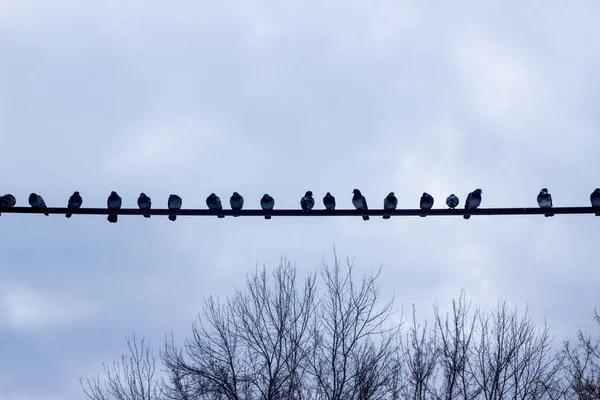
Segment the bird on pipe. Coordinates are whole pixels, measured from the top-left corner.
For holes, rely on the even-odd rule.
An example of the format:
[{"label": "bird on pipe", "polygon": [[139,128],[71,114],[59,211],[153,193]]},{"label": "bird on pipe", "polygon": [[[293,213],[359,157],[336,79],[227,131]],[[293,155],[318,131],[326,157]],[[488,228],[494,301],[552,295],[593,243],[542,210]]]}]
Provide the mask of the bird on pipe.
[{"label": "bird on pipe", "polygon": [[[361,193],[359,189],[354,189],[353,191],[353,195],[352,202],[355,208],[359,210],[368,210],[366,199]],[[369,220],[369,216],[367,215],[363,215],[362,218],[365,221]]]},{"label": "bird on pipe", "polygon": [[[107,208],[110,209],[120,209],[122,205],[122,200],[120,196],[114,191],[111,191],[111,192],[107,200]],[[118,219],[118,214],[109,214],[107,218],[107,220],[111,223],[117,223]]]},{"label": "bird on pipe", "polygon": [[[260,201],[261,208],[265,211],[272,211],[274,207],[274,198],[267,194],[264,194]],[[264,219],[271,219],[271,215],[266,215],[265,214]]]},{"label": "bird on pipe", "polygon": [[[421,195],[420,202],[420,208],[423,210],[430,210],[433,206],[434,202],[434,198],[429,194],[425,192]],[[426,215],[421,213],[420,217],[426,217]]]},{"label": "bird on pipe", "polygon": [[[547,188],[542,188],[537,197],[537,202],[540,208],[552,208],[552,198],[550,193],[549,193]],[[551,217],[555,215],[552,213],[547,213],[543,215],[546,217]]]},{"label": "bird on pipe", "polygon": [[[39,208],[46,209],[47,207],[42,197],[42,196],[39,195],[35,193],[31,193],[29,197],[29,203],[32,208]],[[49,216],[49,213],[44,213],[45,216]]]},{"label": "bird on pipe", "polygon": [[[600,188],[596,188],[591,194],[590,196],[590,200],[592,207],[599,208],[600,208]],[[596,213],[595,212],[595,216],[600,216],[600,212]]]},{"label": "bird on pipe", "polygon": [[[141,193],[137,201],[138,206],[140,209],[147,210],[151,209],[151,198],[144,193]],[[152,215],[146,214],[142,215],[146,218],[150,218],[151,216]]]},{"label": "bird on pipe", "polygon": [[311,192],[310,190],[305,193],[304,197],[301,198],[300,202],[301,208],[304,212],[308,212],[314,207],[315,203],[312,191]]},{"label": "bird on pipe", "polygon": [[16,200],[14,196],[10,194],[6,194],[2,196],[0,196],[0,207],[14,207],[16,204]]},{"label": "bird on pipe", "polygon": [[451,209],[455,209],[459,204],[459,199],[455,194],[451,194],[447,197],[446,201],[446,205]]},{"label": "bird on pipe", "polygon": [[[214,193],[212,193],[207,197],[206,202],[207,206],[209,210],[222,211],[222,204],[220,198]],[[218,218],[225,218],[225,216],[223,215],[217,215]],[[243,206],[243,198],[241,202]],[[234,192],[234,195],[238,193]],[[233,205],[232,208],[233,210]]]},{"label": "bird on pipe", "polygon": [[327,192],[325,196],[323,198],[323,203],[324,205],[326,210],[331,212],[335,210],[336,205],[336,201],[334,196],[329,192]]},{"label": "bird on pipe", "polygon": [[[384,204],[383,206],[384,210],[395,210],[397,206],[398,202],[398,200],[394,193],[395,192],[390,192],[384,199]],[[385,219],[389,219],[392,217],[389,215],[385,215],[381,218]]]},{"label": "bird on pipe", "polygon": [[[168,199],[168,209],[174,210],[178,210],[181,209],[182,205],[182,198],[179,196],[175,194],[171,194]],[[172,214],[168,216],[169,221],[174,221],[177,219],[177,215],[173,214]]]},{"label": "bird on pipe", "polygon": [[[244,203],[244,198],[237,192],[233,192],[232,196],[230,198],[230,206],[231,208],[234,212],[242,210]],[[239,214],[234,213],[233,217],[239,217]]]},{"label": "bird on pipe", "polygon": [[[67,208],[76,209],[80,208],[82,204],[83,201],[81,196],[79,192],[75,191],[71,196],[68,201]],[[67,218],[71,218],[72,214],[68,213],[64,215]]]},{"label": "bird on pipe", "polygon": [[[477,189],[470,193],[469,193],[466,199],[465,204],[465,209],[468,210],[472,209],[476,209],[480,206],[482,199],[482,191],[481,189]],[[470,215],[466,214],[462,216],[465,219],[470,219]]]}]

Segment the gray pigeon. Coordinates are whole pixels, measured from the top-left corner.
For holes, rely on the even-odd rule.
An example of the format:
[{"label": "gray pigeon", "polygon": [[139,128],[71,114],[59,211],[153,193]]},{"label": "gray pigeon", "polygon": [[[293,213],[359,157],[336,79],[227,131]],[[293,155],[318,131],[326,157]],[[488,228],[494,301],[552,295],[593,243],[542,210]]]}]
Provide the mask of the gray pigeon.
[{"label": "gray pigeon", "polygon": [[[425,192],[421,195],[420,202],[420,208],[423,210],[430,210],[433,206],[434,202],[434,198],[429,194]],[[426,217],[425,213],[420,215],[422,217]]]},{"label": "gray pigeon", "polygon": [[327,192],[323,199],[323,203],[327,211],[334,211],[336,206],[336,204],[335,197],[330,194],[330,192]]},{"label": "gray pigeon", "polygon": [[[141,193],[137,201],[138,207],[145,210],[147,209],[151,209],[151,198],[144,193]],[[152,216],[148,214],[146,214],[142,215],[146,218],[150,218]]]},{"label": "gray pigeon", "polygon": [[[368,210],[366,199],[357,188],[353,190],[353,195],[352,202],[355,208],[361,210]],[[369,216],[367,215],[363,215],[362,218],[365,221],[369,220]]]},{"label": "gray pigeon", "polygon": [[16,200],[14,196],[10,194],[7,194],[3,196],[0,196],[0,207],[14,207],[16,204]]},{"label": "gray pigeon", "polygon": [[459,204],[459,199],[455,194],[451,194],[447,197],[446,201],[446,205],[451,209],[455,209]]},{"label": "gray pigeon", "polygon": [[[36,194],[37,193],[31,193],[29,197],[29,203],[32,208],[40,208],[44,209],[47,208],[46,204],[41,196]],[[44,215],[49,216],[49,214],[48,213],[44,213]]]},{"label": "gray pigeon", "polygon": [[[78,191],[75,191],[68,201],[67,208],[76,209],[80,208],[83,200]],[[64,215],[67,217],[65,218],[71,218],[72,214],[68,213]]]},{"label": "gray pigeon", "polygon": [[[540,192],[537,197],[537,202],[540,208],[552,208],[552,198],[550,193],[549,193],[547,188],[543,188]],[[545,217],[551,217],[555,215],[551,213],[547,213],[546,212]]]},{"label": "gray pigeon", "polygon": [[[465,209],[467,210],[472,209],[476,209],[480,206],[482,199],[482,191],[481,189],[477,189],[470,193],[469,193],[466,199],[465,204]],[[465,219],[470,219],[470,215],[466,214],[462,216]]]},{"label": "gray pigeon", "polygon": [[[384,210],[395,210],[397,206],[398,202],[398,200],[395,195],[394,192],[390,192],[384,199],[384,207],[383,205]],[[389,215],[385,215],[384,214],[383,219],[389,219],[392,217]]]},{"label": "gray pigeon", "polygon": [[[267,194],[266,195],[265,193],[260,202],[261,208],[266,211],[269,211],[273,210],[274,206],[274,198]],[[265,215],[264,218],[267,219],[271,219],[271,215]]]},{"label": "gray pigeon", "polygon": [[[182,205],[182,201],[181,197],[175,194],[171,194],[168,199],[168,209],[172,209],[177,210],[181,209]],[[175,221],[178,215],[172,214],[168,216],[168,217],[170,221]]]},{"label": "gray pigeon", "polygon": [[[243,208],[244,200],[242,196],[237,192],[233,192],[232,196],[230,198],[230,206],[233,211],[239,211]],[[239,214],[234,213],[233,217],[239,217]]]},{"label": "gray pigeon", "polygon": [[304,212],[309,212],[314,206],[315,202],[314,200],[312,191],[307,191],[304,197],[302,197],[300,203],[301,207]]},{"label": "gray pigeon", "polygon": [[[114,191],[111,191],[110,195],[107,200],[107,208],[110,209],[120,209],[122,205],[122,200],[120,196]],[[118,219],[118,214],[109,214],[107,218],[107,220],[111,223],[117,223]]]},{"label": "gray pigeon", "polygon": [[[207,198],[206,201],[207,207],[208,205],[209,210],[214,210],[221,211],[222,209],[222,204],[220,199],[215,193],[211,193]],[[217,215],[218,218],[223,218],[226,216],[222,215]],[[241,202],[243,206],[243,198]],[[234,192],[234,195],[238,193]]]},{"label": "gray pigeon", "polygon": [[[590,196],[590,200],[592,207],[599,208],[600,208],[600,188],[596,188],[591,194]],[[595,213],[596,216],[600,216],[600,211],[599,213]]]}]

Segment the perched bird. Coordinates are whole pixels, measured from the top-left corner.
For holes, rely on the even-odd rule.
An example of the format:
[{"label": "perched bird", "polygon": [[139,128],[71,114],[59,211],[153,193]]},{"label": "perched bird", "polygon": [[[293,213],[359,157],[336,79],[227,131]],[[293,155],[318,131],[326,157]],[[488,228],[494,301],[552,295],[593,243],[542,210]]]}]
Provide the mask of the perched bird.
[{"label": "perched bird", "polygon": [[[68,201],[67,208],[77,209],[81,207],[82,203],[83,200],[78,191],[75,191],[71,196]],[[65,218],[71,218],[72,214],[68,213],[64,215],[67,217]]]},{"label": "perched bird", "polygon": [[[482,191],[481,189],[477,189],[470,193],[469,193],[466,199],[465,204],[465,209],[467,210],[472,209],[476,209],[480,206],[482,199],[481,194],[482,196]],[[462,216],[465,219],[469,219],[470,215],[466,214]]]},{"label": "perched bird", "polygon": [[[137,201],[138,207],[141,209],[151,209],[151,198],[144,193],[141,193]],[[146,218],[150,218],[152,216],[148,214],[146,214],[142,215]]]},{"label": "perched bird", "polygon": [[[171,194],[168,199],[168,209],[172,209],[177,210],[181,209],[182,205],[182,198],[179,196],[175,194]],[[170,221],[175,221],[177,217],[177,215],[172,214],[168,216],[168,217]]]},{"label": "perched bird", "polygon": [[[434,203],[434,198],[429,194],[425,192],[421,195],[420,202],[420,208],[423,210],[428,210],[432,208]],[[425,213],[420,215],[422,217],[426,217]]]},{"label": "perched bird", "polygon": [[[353,190],[353,195],[352,202],[356,209],[363,210],[368,210],[366,199],[357,188]],[[363,215],[362,218],[365,221],[369,220],[369,216],[367,215]]]},{"label": "perched bird", "polygon": [[330,194],[330,192],[327,192],[323,199],[323,203],[327,211],[334,211],[336,206],[336,204],[335,197]]},{"label": "perched bird", "polygon": [[[122,205],[122,200],[120,196],[114,191],[111,191],[110,195],[107,200],[107,208],[110,209],[120,209]],[[109,214],[107,218],[107,220],[111,223],[117,223],[118,218],[118,214]]]},{"label": "perched bird", "polygon": [[[238,193],[237,192],[233,192],[232,196],[230,198],[230,206],[233,211],[239,211],[243,208],[244,200],[242,196]],[[239,214],[236,215],[234,212],[234,217],[239,217]]]},{"label": "perched bird", "polygon": [[459,204],[459,199],[455,194],[451,194],[447,197],[446,201],[446,205],[451,209],[452,209],[456,208]]},{"label": "perched bird", "polygon": [[306,191],[305,196],[301,198],[300,203],[301,207],[304,212],[309,212],[314,206],[315,202],[314,200],[312,191]]},{"label": "perched bird", "polygon": [[[31,193],[29,197],[29,203],[32,208],[43,208],[43,209],[47,208],[46,204],[41,196],[36,194],[37,193]],[[49,216],[49,214],[48,213],[44,213],[44,215]]]},{"label": "perched bird", "polygon": [[[274,206],[274,198],[267,194],[266,195],[265,193],[260,202],[261,208],[266,211],[269,211],[273,210]],[[271,215],[265,215],[264,218],[267,219],[271,219]]]},{"label": "perched bird", "polygon": [[[215,193],[211,193],[207,198],[206,201],[207,207],[208,205],[209,210],[214,210],[221,211],[222,209],[222,204],[220,199]],[[223,218],[226,216],[222,215],[217,215],[218,218]],[[234,195],[239,195],[237,192],[234,192]],[[241,202],[243,206],[243,197]],[[233,205],[232,208],[233,210]]]},{"label": "perched bird", "polygon": [[3,196],[0,196],[0,207],[14,207],[16,203],[16,200],[14,196],[10,194],[7,194]]},{"label": "perched bird", "polygon": [[[590,200],[592,207],[600,208],[600,188],[596,188],[591,194],[590,196]],[[596,216],[600,216],[600,211],[599,213],[595,213]]]},{"label": "perched bird", "polygon": [[[540,192],[537,197],[537,202],[540,208],[552,208],[552,198],[550,193],[549,193],[547,188],[543,188]],[[547,217],[551,217],[555,215],[551,213],[544,214],[546,218]]]},{"label": "perched bird", "polygon": [[[384,210],[395,210],[397,206],[398,202],[398,200],[395,195],[394,192],[390,192],[384,199],[384,207],[383,205]],[[384,214],[383,219],[389,219],[392,217],[389,215],[385,215]]]}]

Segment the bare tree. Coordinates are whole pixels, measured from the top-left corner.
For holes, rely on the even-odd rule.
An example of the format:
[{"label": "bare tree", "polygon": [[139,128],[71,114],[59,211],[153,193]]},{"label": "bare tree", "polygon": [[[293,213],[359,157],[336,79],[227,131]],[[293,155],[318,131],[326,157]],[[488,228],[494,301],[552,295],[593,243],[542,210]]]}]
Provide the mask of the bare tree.
[{"label": "bare tree", "polygon": [[325,288],[313,319],[312,340],[311,347],[307,354],[307,359],[316,390],[316,397],[331,400],[371,399],[386,398],[390,391],[388,379],[394,370],[391,364],[394,353],[393,348],[400,326],[387,323],[392,313],[393,299],[380,305],[380,295],[377,283],[381,268],[373,275],[363,276],[360,284],[356,284],[353,278],[354,263],[346,259],[346,268],[344,272],[334,250],[334,265],[330,267],[324,263],[321,272]]},{"label": "bare tree", "polygon": [[595,338],[579,330],[576,343],[572,344],[568,341],[564,343],[563,351],[566,358],[565,365],[566,378],[568,382],[568,390],[571,398],[582,400],[600,399],[600,316],[596,310],[594,316],[596,323],[597,321],[599,335]]},{"label": "bare tree", "polygon": [[114,361],[112,367],[103,364],[105,379],[101,381],[99,375],[95,378],[79,379],[85,394],[91,400],[162,400],[161,383],[155,375],[156,358],[144,337],[139,337],[134,333],[126,339],[129,354],[122,355],[120,359]]}]

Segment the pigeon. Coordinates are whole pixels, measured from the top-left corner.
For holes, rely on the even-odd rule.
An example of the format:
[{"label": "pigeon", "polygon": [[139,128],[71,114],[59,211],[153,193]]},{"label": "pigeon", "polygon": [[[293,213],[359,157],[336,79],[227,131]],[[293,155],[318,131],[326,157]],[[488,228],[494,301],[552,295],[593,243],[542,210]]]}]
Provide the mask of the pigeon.
[{"label": "pigeon", "polygon": [[300,203],[301,207],[304,212],[309,212],[314,206],[315,202],[314,200],[312,191],[306,191],[305,196],[301,198]]},{"label": "pigeon", "polygon": [[[221,211],[222,209],[222,204],[220,199],[215,193],[211,193],[207,198],[206,201],[207,207],[208,205],[209,210],[214,210]],[[226,216],[222,215],[217,215],[218,218],[223,218]],[[234,195],[239,195],[237,192],[234,192]],[[243,204],[243,197],[242,199],[242,206]],[[233,205],[232,208],[233,210]]]},{"label": "pigeon", "polygon": [[[592,207],[600,208],[600,188],[596,188],[591,194],[590,196],[590,200]],[[597,216],[600,216],[600,212],[594,214]]]},{"label": "pigeon", "polygon": [[330,212],[335,210],[336,204],[335,197],[330,194],[330,192],[327,192],[323,199],[323,203],[327,211],[331,211]]},{"label": "pigeon", "polygon": [[[395,195],[394,192],[390,192],[384,200],[384,207],[383,205],[384,210],[395,210],[397,206],[398,202],[398,200]],[[385,215],[384,214],[383,219],[389,219],[392,217],[389,215]]]},{"label": "pigeon", "polygon": [[16,200],[14,196],[10,194],[7,194],[3,196],[0,196],[0,207],[14,207],[16,203]]},{"label": "pigeon", "polygon": [[[120,196],[114,191],[111,191],[110,195],[107,200],[107,208],[110,209],[120,209],[122,205],[122,200]],[[117,223],[118,218],[118,214],[109,214],[107,218],[107,220],[111,223]]]},{"label": "pigeon", "polygon": [[[471,209],[475,209],[479,207],[481,203],[482,199],[481,194],[482,194],[482,190],[481,189],[477,189],[470,193],[469,193],[465,202],[465,209],[467,210]],[[469,219],[470,215],[466,214],[462,216],[465,219]]]},{"label": "pigeon", "polygon": [[[81,207],[82,203],[83,200],[78,191],[75,191],[71,197],[69,198],[67,208],[77,209]],[[71,218],[72,214],[68,213],[64,215],[67,218]]]},{"label": "pigeon", "polygon": [[[244,200],[242,196],[238,193],[237,192],[233,192],[232,196],[230,198],[230,206],[233,211],[239,211],[243,208]],[[234,212],[234,217],[239,217],[239,214],[236,215]]]},{"label": "pigeon", "polygon": [[[171,194],[168,199],[168,209],[172,209],[177,210],[181,209],[182,205],[182,201],[181,197],[175,194]],[[177,217],[177,215],[172,214],[168,216],[168,217],[170,221],[175,221]]]},{"label": "pigeon", "polygon": [[[425,192],[421,195],[420,202],[420,208],[423,210],[430,210],[433,206],[434,202],[434,198],[429,194]],[[425,213],[420,215],[422,217],[426,217]]]},{"label": "pigeon", "polygon": [[446,205],[451,209],[455,209],[459,204],[459,199],[455,194],[451,194],[447,197],[446,201]]},{"label": "pigeon", "polygon": [[[552,198],[550,193],[549,193],[547,188],[543,188],[540,192],[537,197],[537,202],[540,208],[552,208]],[[545,217],[551,217],[555,215],[551,213],[547,213],[546,212]]]},{"label": "pigeon", "polygon": [[[269,211],[273,210],[274,206],[274,198],[267,194],[266,195],[265,193],[260,202],[261,208],[266,211]],[[264,218],[267,219],[271,219],[271,215],[265,215]]]},{"label": "pigeon", "polygon": [[[353,195],[352,202],[356,209],[363,210],[368,210],[366,199],[357,188],[353,190]],[[362,218],[365,221],[369,220],[369,216],[367,215],[363,215]]]},{"label": "pigeon", "polygon": [[[151,209],[151,198],[144,193],[141,193],[137,201],[138,207],[145,210],[147,209]],[[148,214],[146,214],[142,215],[146,218],[150,218],[152,216]]]},{"label": "pigeon", "polygon": [[[41,208],[46,209],[47,207],[43,199],[40,195],[38,195],[35,193],[31,193],[29,197],[29,203],[32,208]],[[49,216],[49,215],[50,214],[45,212],[44,215]]]}]

